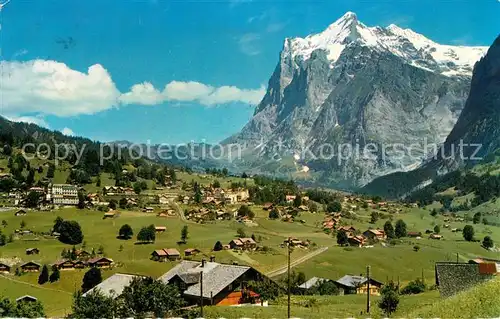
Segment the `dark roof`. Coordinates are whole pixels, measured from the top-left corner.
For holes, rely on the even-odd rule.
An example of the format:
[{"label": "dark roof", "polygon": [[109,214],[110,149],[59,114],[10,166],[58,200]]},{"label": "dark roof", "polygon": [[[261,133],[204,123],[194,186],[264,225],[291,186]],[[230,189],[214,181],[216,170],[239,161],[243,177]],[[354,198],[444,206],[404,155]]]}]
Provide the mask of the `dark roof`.
[{"label": "dark roof", "polygon": [[104,260],[108,261],[112,263],[113,261],[112,259],[105,257],[94,257],[96,258],[89,259],[88,262],[90,264],[96,263],[102,260]]},{"label": "dark roof", "polygon": [[[191,282],[203,271],[203,298],[209,298],[215,296],[230,284],[252,268],[247,266],[239,266],[235,265],[221,264],[214,262],[206,262],[202,268],[202,262],[184,261],[163,275],[159,279],[167,283],[173,278],[177,276],[183,280],[187,280]],[[200,288],[199,279],[184,292],[184,295],[199,297],[200,295]]]},{"label": "dark roof", "polygon": [[41,267],[41,264],[31,261],[24,263],[19,267],[22,267],[30,265],[30,264],[35,265],[39,267]]}]

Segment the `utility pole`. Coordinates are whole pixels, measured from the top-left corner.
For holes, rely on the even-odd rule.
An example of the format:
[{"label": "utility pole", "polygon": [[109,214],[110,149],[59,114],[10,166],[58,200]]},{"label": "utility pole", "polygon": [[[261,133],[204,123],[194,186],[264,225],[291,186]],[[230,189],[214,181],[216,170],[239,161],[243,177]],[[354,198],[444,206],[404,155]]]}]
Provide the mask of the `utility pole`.
[{"label": "utility pole", "polygon": [[203,269],[200,273],[200,317],[202,318],[204,317],[203,310]]},{"label": "utility pole", "polygon": [[460,254],[456,253],[456,262],[458,265],[459,261],[459,255]]},{"label": "utility pole", "polygon": [[287,305],[287,313],[288,317],[286,318],[291,318],[291,273],[290,271],[291,267],[290,254],[291,256],[290,245],[291,238],[289,236],[288,238],[287,245],[288,253],[287,251],[288,259],[288,271],[287,278],[288,276],[287,285],[288,302]]},{"label": "utility pole", "polygon": [[369,315],[370,311],[370,266],[367,266],[367,303],[366,307],[367,306],[366,310]]}]

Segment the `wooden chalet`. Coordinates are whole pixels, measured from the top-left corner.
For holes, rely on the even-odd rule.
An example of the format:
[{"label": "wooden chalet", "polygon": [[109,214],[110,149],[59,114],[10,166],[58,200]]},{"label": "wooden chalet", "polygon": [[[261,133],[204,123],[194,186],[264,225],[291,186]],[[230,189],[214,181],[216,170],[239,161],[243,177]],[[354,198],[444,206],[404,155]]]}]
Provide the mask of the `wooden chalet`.
[{"label": "wooden chalet", "polygon": [[27,262],[21,265],[20,268],[23,272],[39,272],[41,267],[41,265],[35,262],[31,261],[29,262]]},{"label": "wooden chalet", "polygon": [[[368,290],[368,280],[366,277],[360,276],[346,275],[335,281],[335,284],[339,287],[341,295],[348,294],[367,294]],[[370,295],[380,295],[380,290],[383,285],[383,283],[376,280],[370,277]]]},{"label": "wooden chalet", "polygon": [[428,237],[431,239],[437,240],[441,240],[443,237],[442,235],[438,234],[432,234]]},{"label": "wooden chalet", "polygon": [[366,238],[364,236],[360,235],[355,235],[357,236],[348,236],[348,242],[350,246],[353,246],[360,247],[364,246],[366,242]]},{"label": "wooden chalet", "polygon": [[116,215],[116,211],[111,211],[104,213],[103,218],[104,219],[110,218],[114,218]]},{"label": "wooden chalet", "polygon": [[153,251],[151,255],[153,260],[158,261],[165,261],[169,260],[172,261],[177,260],[181,258],[181,254],[180,253],[177,249],[173,248],[165,248],[167,249],[162,249]]},{"label": "wooden chalet", "polygon": [[155,226],[155,232],[158,233],[162,233],[166,231],[167,229],[167,227],[163,226]]},{"label": "wooden chalet", "polygon": [[257,243],[251,238],[240,238],[236,239],[233,239],[229,244],[231,248],[232,249],[251,250],[253,250],[257,248]]},{"label": "wooden chalet", "polygon": [[88,259],[88,264],[90,267],[103,268],[109,268],[112,266],[113,262],[114,261],[110,258],[104,257],[97,257],[89,260]]},{"label": "wooden chalet", "polygon": [[27,215],[27,212],[25,210],[21,209],[22,210],[19,210],[13,215],[18,216],[23,216]]},{"label": "wooden chalet", "polygon": [[263,209],[266,210],[272,210],[274,208],[274,204],[272,203],[264,203],[263,205]]},{"label": "wooden chalet", "polygon": [[[165,283],[177,286],[182,293],[183,299],[190,305],[200,304],[202,301],[204,305],[231,306],[246,304],[260,304],[261,300],[259,295],[247,283],[251,281],[267,281],[271,284],[275,283],[253,268],[248,266],[242,266],[218,263],[214,261],[208,262],[202,260],[201,262],[191,261],[183,261],[159,278]],[[203,291],[201,295],[200,283],[200,272],[203,272]]]},{"label": "wooden chalet", "polygon": [[195,248],[189,248],[184,250],[184,255],[187,256],[193,256],[201,252],[199,251],[201,250],[199,250]]},{"label": "wooden chalet", "polygon": [[363,232],[363,236],[367,238],[369,240],[375,241],[380,240],[385,240],[387,237],[384,230],[378,229],[370,229]]},{"label": "wooden chalet", "polygon": [[164,249],[158,249],[160,250],[156,250],[151,253],[151,259],[155,260],[156,261],[166,261],[168,256]]},{"label": "wooden chalet", "polygon": [[11,270],[12,266],[9,264],[4,262],[0,262],[0,273],[9,273]]},{"label": "wooden chalet", "polygon": [[85,258],[90,258],[91,254],[88,252],[82,249],[78,249],[80,250],[76,250],[76,255],[78,258],[87,259]]},{"label": "wooden chalet", "polygon": [[422,235],[422,233],[420,232],[407,232],[407,236],[412,238],[421,237]]},{"label": "wooden chalet", "polygon": [[38,248],[29,248],[25,250],[26,255],[30,255],[39,254],[40,252]]},{"label": "wooden chalet", "polygon": [[60,270],[73,270],[75,269],[75,265],[73,261],[69,260],[61,260],[54,263],[53,266]]},{"label": "wooden chalet", "polygon": [[36,297],[29,295],[25,295],[15,299],[16,303],[25,302],[36,302],[38,299]]}]

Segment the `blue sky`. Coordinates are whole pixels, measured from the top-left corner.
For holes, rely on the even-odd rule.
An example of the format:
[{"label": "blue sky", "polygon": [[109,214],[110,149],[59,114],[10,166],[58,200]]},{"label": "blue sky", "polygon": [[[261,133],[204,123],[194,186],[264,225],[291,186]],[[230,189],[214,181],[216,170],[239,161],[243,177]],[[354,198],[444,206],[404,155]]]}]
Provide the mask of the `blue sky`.
[{"label": "blue sky", "polygon": [[436,0],[404,1],[308,1],[220,0],[216,1],[110,0],[12,0],[1,9],[1,28],[0,35],[2,74],[0,113],[12,119],[35,121],[51,128],[104,141],[127,140],[136,142],[171,143],[198,141],[217,142],[238,131],[250,118],[276,64],[285,37],[303,36],[321,31],[347,11],[355,11],[360,21],[370,26],[395,24],[412,29],[441,44],[490,45],[500,31],[500,4],[499,0],[453,1]]}]

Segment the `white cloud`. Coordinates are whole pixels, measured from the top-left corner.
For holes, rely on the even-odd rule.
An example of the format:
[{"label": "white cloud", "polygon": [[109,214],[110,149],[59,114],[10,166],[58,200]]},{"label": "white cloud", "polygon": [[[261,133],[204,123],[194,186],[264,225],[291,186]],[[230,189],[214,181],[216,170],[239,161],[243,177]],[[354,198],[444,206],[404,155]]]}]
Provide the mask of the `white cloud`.
[{"label": "white cloud", "polygon": [[2,100],[0,101],[2,112],[19,114],[36,112],[61,116],[70,116],[84,114],[93,114],[108,109],[117,105],[117,99],[120,94],[106,69],[98,64],[90,66],[87,73],[73,70],[63,63],[47,60],[34,60],[25,62],[0,61],[2,85],[0,89]]},{"label": "white cloud", "polygon": [[220,104],[224,104],[234,102],[239,102],[254,105],[259,104],[265,93],[265,89],[263,86],[258,89],[241,89],[234,86],[227,86],[215,87],[201,83],[192,81],[188,82],[172,81],[166,85],[163,91],[159,91],[151,83],[146,82],[133,86],[129,92],[124,94],[120,97],[120,101],[124,104],[134,104],[153,105],[168,101],[191,102],[196,102],[208,106]]},{"label": "white cloud", "polygon": [[67,127],[66,127],[60,132],[63,134],[69,136],[73,136],[75,135],[72,129],[71,129]]},{"label": "white cloud", "polygon": [[137,84],[132,86],[129,92],[122,94],[119,99],[121,103],[126,104],[132,104],[155,105],[161,103],[164,99],[161,92],[154,88],[152,84],[148,82],[142,82],[144,83]]},{"label": "white cloud", "polygon": [[[39,124],[48,127],[42,116],[53,115],[61,117],[74,116],[85,114],[93,114],[123,105],[135,104],[146,105],[156,105],[170,101],[183,102],[195,102],[205,105],[211,105],[238,102],[246,103],[254,105],[259,103],[265,92],[264,87],[256,89],[242,89],[232,86],[215,87],[198,82],[187,82],[173,81],[167,84],[162,90],[155,88],[149,81],[133,85],[128,92],[122,94],[115,85],[108,71],[98,63],[89,67],[87,72],[80,72],[72,69],[63,63],[49,60],[33,60],[24,62],[12,61],[0,61],[0,68],[0,113],[22,121]],[[38,116],[20,116],[29,114]]]}]

